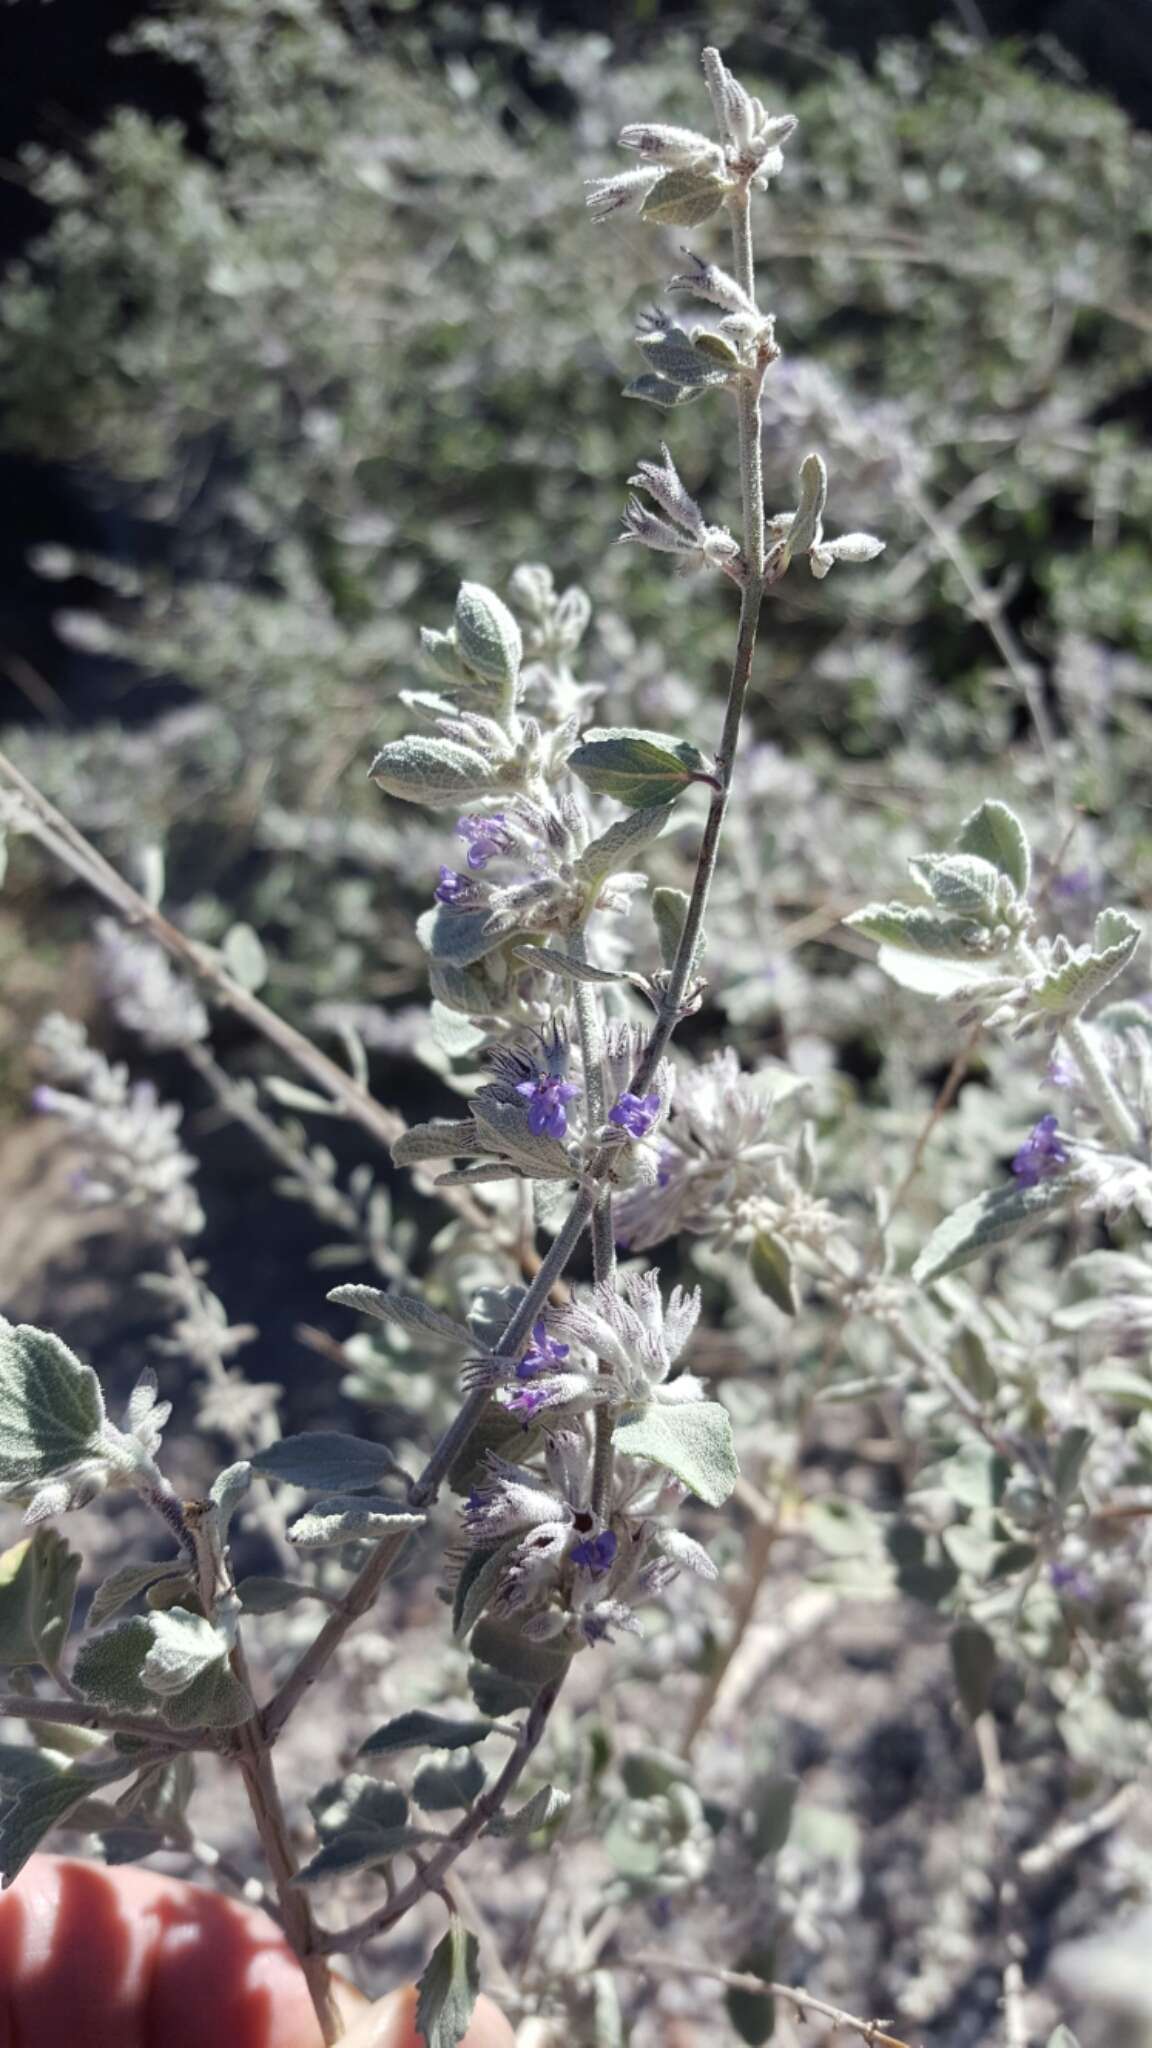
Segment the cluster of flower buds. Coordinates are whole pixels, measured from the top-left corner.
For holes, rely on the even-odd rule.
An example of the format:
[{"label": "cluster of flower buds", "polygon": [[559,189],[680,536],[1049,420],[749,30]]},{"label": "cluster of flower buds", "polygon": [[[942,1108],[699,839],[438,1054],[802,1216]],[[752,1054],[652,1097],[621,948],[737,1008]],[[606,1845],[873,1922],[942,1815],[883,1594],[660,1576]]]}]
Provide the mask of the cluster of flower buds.
[{"label": "cluster of flower buds", "polygon": [[718,140],[693,130],[657,122],[630,123],[619,132],[619,145],[640,157],[640,165],[633,170],[590,181],[588,203],[594,219],[600,221],[623,209],[638,208],[661,224],[692,225],[709,216],[730,190],[751,186],[762,191],[783,168],[782,147],[798,125],[791,114],[772,115],[739,84],[713,48],[703,52],[703,68],[718,127]]}]

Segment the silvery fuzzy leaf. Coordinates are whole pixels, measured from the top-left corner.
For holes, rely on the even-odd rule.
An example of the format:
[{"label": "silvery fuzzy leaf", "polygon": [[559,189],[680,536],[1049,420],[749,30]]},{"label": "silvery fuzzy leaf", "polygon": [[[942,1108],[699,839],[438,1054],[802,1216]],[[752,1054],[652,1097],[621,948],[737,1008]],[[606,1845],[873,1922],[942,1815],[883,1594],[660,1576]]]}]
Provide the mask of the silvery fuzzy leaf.
[{"label": "silvery fuzzy leaf", "polygon": [[470,1348],[474,1342],[469,1329],[418,1298],[359,1284],[345,1284],[330,1290],[327,1297],[329,1301],[377,1318],[416,1337],[434,1336],[440,1342]]},{"label": "silvery fuzzy leaf", "polygon": [[[918,994],[940,999],[950,999],[960,1003],[977,1001],[987,993],[991,976],[984,977],[959,961],[936,958],[889,945],[881,945],[875,962],[881,971],[899,986]],[[1001,993],[1007,993],[1015,984],[1009,981]]]},{"label": "silvery fuzzy leaf", "polygon": [[420,1831],[407,1827],[392,1836],[385,1836],[373,1829],[349,1829],[326,1842],[300,1869],[291,1881],[296,1885],[308,1885],[387,1861],[406,1847],[415,1847],[423,1838]]},{"label": "silvery fuzzy leaf", "polygon": [[1096,919],[1092,949],[1079,948],[1071,958],[1029,983],[1028,1009],[1054,1016],[1075,1018],[1124,970],[1139,945],[1142,934],[1140,927],[1122,911],[1105,911]]},{"label": "silvery fuzzy leaf", "polygon": [[510,1180],[522,1180],[535,1177],[523,1164],[515,1164],[510,1161],[480,1163],[445,1172],[436,1176],[434,1184],[438,1187],[470,1184],[493,1183]]},{"label": "silvery fuzzy leaf", "polygon": [[453,1120],[445,1119],[411,1127],[392,1147],[392,1157],[395,1164],[408,1166],[455,1157],[475,1155],[483,1150],[477,1126],[472,1119]]},{"label": "silvery fuzzy leaf", "polygon": [[812,452],[801,462],[798,505],[783,542],[782,557],[785,566],[796,556],[805,554],[820,535],[827,494],[827,473],[822,457]]},{"label": "silvery fuzzy leaf", "polygon": [[240,1460],[223,1470],[211,1484],[209,1498],[216,1513],[216,1522],[219,1540],[222,1545],[227,1542],[232,1521],[251,1483],[253,1466],[248,1460]]},{"label": "silvery fuzzy leaf", "polygon": [[103,1581],[94,1594],[87,1616],[87,1626],[91,1629],[98,1628],[131,1601],[160,1581],[187,1574],[189,1569],[188,1559],[184,1557],[123,1566]]},{"label": "silvery fuzzy leaf", "polygon": [[256,931],[248,923],[238,922],[230,927],[221,941],[221,950],[225,967],[234,980],[249,992],[256,992],[266,981],[269,969],[267,953]]},{"label": "silvery fuzzy leaf", "polygon": [[75,1463],[100,1452],[105,1421],[105,1407],[97,1377],[90,1367],[83,1365],[57,1337],[28,1325],[14,1326],[0,1318],[0,1487],[22,1494]]},{"label": "silvery fuzzy leaf", "polygon": [[562,1141],[543,1134],[536,1135],[529,1129],[527,1105],[518,1096],[506,1101],[496,1085],[481,1088],[468,1104],[480,1129],[481,1140],[488,1137],[487,1151],[508,1159],[529,1175],[568,1180],[572,1178],[572,1167]]},{"label": "silvery fuzzy leaf", "polygon": [[571,1806],[571,1795],[551,1785],[547,1785],[539,1789],[523,1806],[511,1813],[497,1813],[488,1824],[486,1833],[502,1837],[529,1836],[559,1819]]},{"label": "silvery fuzzy leaf", "polygon": [[0,1554],[0,1668],[40,1665],[50,1670],[55,1669],[70,1626],[81,1559],[55,1531],[43,1528]]},{"label": "silvery fuzzy leaf", "polygon": [[642,400],[667,410],[696,401],[702,396],[707,387],[703,385],[681,385],[655,374],[643,374],[631,380],[623,389],[623,397]]},{"label": "silvery fuzzy leaf", "polygon": [[718,1568],[703,1546],[684,1532],[673,1527],[659,1529],[654,1540],[656,1549],[678,1566],[688,1569],[696,1576],[708,1581],[715,1581],[718,1576]]},{"label": "silvery fuzzy leaf", "polygon": [[1095,1015],[1092,1021],[1094,1028],[1112,1033],[1137,1032],[1143,1037],[1152,1037],[1152,1014],[1139,1000],[1122,998],[1111,1003]]},{"label": "silvery fuzzy leaf", "polygon": [[707,760],[690,741],[672,740],[661,734],[640,729],[590,729],[569,757],[568,766],[593,793],[610,797],[634,811],[668,806],[694,781],[709,777]]},{"label": "silvery fuzzy leaf", "polygon": [[477,1940],[454,1915],[446,1933],[434,1951],[419,1980],[415,2029],[428,2048],[458,2048],[468,2030],[479,1989],[479,1953]]},{"label": "silvery fuzzy leaf", "polygon": [[116,1712],[143,1713],[158,1710],[158,1699],[145,1688],[141,1675],[145,1659],[152,1645],[151,1617],[138,1616],[121,1621],[81,1642],[73,1668],[73,1680],[79,1691],[95,1703]]},{"label": "silvery fuzzy leaf", "polygon": [[427,1812],[442,1812],[470,1806],[486,1784],[486,1772],[479,1759],[470,1754],[456,1754],[448,1762],[429,1755],[421,1760],[413,1779],[413,1796],[417,1804]]},{"label": "silvery fuzzy leaf", "polygon": [[344,1494],[328,1497],[317,1502],[291,1525],[287,1532],[289,1541],[301,1549],[327,1548],[353,1541],[377,1541],[386,1535],[420,1527],[427,1520],[423,1515],[407,1513],[400,1504],[375,1495]]},{"label": "silvery fuzzy leaf", "polygon": [[1031,853],[1027,835],[1020,820],[1008,806],[997,800],[987,800],[965,819],[955,842],[957,851],[973,855],[991,863],[1007,877],[1020,900],[1026,899],[1031,881]]},{"label": "silvery fuzzy leaf", "polygon": [[381,749],[369,771],[370,777],[391,796],[435,808],[456,806],[491,793],[495,780],[489,764],[480,752],[446,738],[416,735],[390,742]]},{"label": "silvery fuzzy leaf", "polygon": [[459,684],[462,679],[461,667],[456,653],[455,633],[422,627],[419,634],[422,655],[426,665],[435,675],[446,681]]},{"label": "silvery fuzzy leaf", "polygon": [[416,928],[420,944],[438,962],[460,967],[473,966],[503,944],[523,920],[516,911],[501,911],[491,906],[476,908],[461,908],[448,904],[439,904],[419,917]]},{"label": "silvery fuzzy leaf", "polygon": [[673,812],[673,804],[658,806],[648,804],[628,817],[618,820],[588,846],[574,864],[574,873],[580,882],[596,885],[611,874],[630,868],[635,856],[661,836]]},{"label": "silvery fuzzy leaf", "polygon": [[725,382],[727,371],[711,363],[707,357],[699,352],[686,332],[679,327],[669,326],[636,337],[636,344],[645,356],[652,372],[666,381],[682,387],[695,388]]},{"label": "silvery fuzzy leaf", "polygon": [[467,667],[485,680],[511,691],[517,682],[522,658],[522,644],[519,626],[506,605],[491,591],[479,584],[466,582],[461,585],[456,604],[454,624],[456,648]]},{"label": "silvery fuzzy leaf", "polygon": [[254,1455],[252,1466],[267,1478],[317,1491],[351,1492],[376,1486],[383,1476],[400,1470],[392,1453],[385,1447],[340,1431],[310,1431],[281,1439]]},{"label": "silvery fuzzy leaf", "polygon": [[515,947],[516,957],[531,965],[569,980],[590,984],[618,984],[627,977],[621,972],[614,972],[599,968],[586,961],[575,960],[558,948],[543,945],[523,943]]},{"label": "silvery fuzzy leaf", "polygon": [[118,1756],[100,1762],[78,1764],[69,1769],[36,1778],[22,1786],[0,1813],[0,1872],[5,1890],[11,1884],[48,1833],[91,1798],[101,1787],[131,1774],[137,1768],[135,1759]]},{"label": "silvery fuzzy leaf", "polygon": [[[482,1617],[473,1634],[472,1649],[475,1659],[519,1685],[538,1690],[542,1685],[560,1682],[571,1663],[572,1651],[554,1642],[538,1642],[527,1639],[513,1621],[499,1620],[489,1614]],[[489,1711],[481,1704],[473,1683],[473,1691],[482,1712]]]},{"label": "silvery fuzzy leaf", "polygon": [[469,1664],[468,1684],[477,1708],[486,1715],[507,1716],[531,1705],[538,1688],[532,1682],[515,1680],[479,1660]]},{"label": "silvery fuzzy leaf", "polygon": [[[669,971],[674,965],[690,902],[689,894],[678,888],[662,886],[653,890],[650,900],[658,937],[663,966]],[[702,931],[697,947],[691,974],[698,974],[706,952],[706,939]]]},{"label": "silvery fuzzy leaf", "polygon": [[507,1538],[492,1551],[475,1550],[471,1552],[461,1569],[456,1583],[453,1606],[453,1633],[462,1641],[479,1620],[505,1577],[509,1561],[521,1543],[521,1534]]},{"label": "silvery fuzzy leaf", "polygon": [[935,1229],[913,1266],[911,1276],[918,1286],[927,1286],[965,1264],[985,1250],[1013,1236],[1022,1225],[1054,1211],[1080,1192],[1080,1185],[1074,1174],[1061,1174],[1042,1180],[1030,1188],[1011,1184],[987,1192],[958,1208]]},{"label": "silvery fuzzy leaf", "polygon": [[396,1753],[414,1747],[432,1747],[442,1750],[468,1748],[483,1740],[492,1732],[493,1723],[488,1720],[454,1718],[414,1708],[385,1723],[362,1743],[358,1752],[360,1756]]},{"label": "silvery fuzzy leaf", "polygon": [[205,1665],[184,1691],[167,1697],[161,1702],[164,1723],[176,1730],[235,1727],[251,1717],[255,1709],[255,1703],[246,1688],[236,1676],[226,1658]]},{"label": "silvery fuzzy leaf", "polygon": [[496,1351],[510,1322],[523,1301],[526,1290],[521,1284],[516,1283],[504,1286],[487,1285],[478,1289],[473,1299],[467,1319],[470,1332],[477,1348],[487,1351]]},{"label": "silvery fuzzy leaf", "polygon": [[722,1404],[711,1400],[668,1405],[655,1403],[617,1423],[612,1436],[616,1449],[630,1456],[647,1459],[673,1473],[698,1498],[713,1506],[721,1506],[731,1493],[739,1475],[729,1414]]},{"label": "silvery fuzzy leaf", "polygon": [[749,1269],[759,1289],[785,1314],[796,1315],[797,1308],[792,1257],[787,1245],[766,1231],[759,1231],[753,1241],[749,1253]]},{"label": "silvery fuzzy leaf", "polygon": [[304,1600],[314,1600],[330,1605],[328,1598],[320,1588],[305,1583],[289,1580],[273,1575],[253,1574],[238,1580],[235,1589],[237,1598],[244,1612],[260,1616],[284,1612]]},{"label": "silvery fuzzy leaf", "polygon": [[980,924],[967,917],[943,916],[935,911],[893,902],[886,905],[874,904],[844,918],[845,925],[883,946],[943,960],[963,962],[971,969],[978,966],[981,959],[994,957],[988,935]]},{"label": "silvery fuzzy leaf", "polygon": [[164,1612],[153,1613],[147,1620],[152,1640],[141,1667],[141,1680],[147,1691],[164,1701],[185,1692],[209,1667],[226,1660],[231,1646],[224,1633],[205,1617],[178,1606]]},{"label": "silvery fuzzy leaf", "polygon": [[392,1781],[380,1780],[368,1774],[349,1773],[322,1786],[308,1803],[321,1842],[331,1840],[348,1830],[372,1832],[389,1837],[406,1828],[409,1816],[409,1801],[402,1789]]},{"label": "silvery fuzzy leaf", "polygon": [[974,918],[983,923],[995,917],[997,892],[1000,875],[999,868],[979,856],[959,853],[922,855],[910,861],[909,866],[915,878],[933,899],[939,909],[949,915]]},{"label": "silvery fuzzy leaf", "polygon": [[721,206],[729,188],[726,180],[705,169],[678,168],[667,171],[647,194],[642,209],[642,217],[656,225],[665,226],[693,227],[709,219]]}]

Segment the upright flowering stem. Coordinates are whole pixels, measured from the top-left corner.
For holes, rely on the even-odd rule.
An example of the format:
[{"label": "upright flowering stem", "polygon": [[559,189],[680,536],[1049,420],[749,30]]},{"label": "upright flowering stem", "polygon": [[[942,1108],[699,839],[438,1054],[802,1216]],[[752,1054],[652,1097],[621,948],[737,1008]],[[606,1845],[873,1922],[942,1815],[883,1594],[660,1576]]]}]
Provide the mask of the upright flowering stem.
[{"label": "upright flowering stem", "polygon": [[[576,981],[574,1000],[582,1057],[589,1129],[603,1125],[607,1108],[604,1080],[600,1001],[595,985]],[[593,1276],[597,1284],[613,1282],[616,1270],[615,1231],[612,1193],[608,1189],[598,1195],[592,1217]],[[613,1459],[612,1444],[613,1416],[609,1408],[600,1406],[595,1415],[591,1506],[593,1514],[601,1515],[609,1491]],[[581,931],[570,940],[574,959],[586,959],[585,934]]]},{"label": "upright flowering stem", "polygon": [[[709,807],[684,926],[656,1021],[630,1084],[632,1093],[644,1095],[678,1022],[697,953],[728,805],[740,729],[751,676],[764,587],[765,537],[761,450],[761,392],[769,358],[766,352],[738,385],[739,450],[745,567],[738,634],[720,742],[715,761],[716,788]],[[749,188],[746,183],[729,197],[735,277],[750,299],[756,299]]]}]

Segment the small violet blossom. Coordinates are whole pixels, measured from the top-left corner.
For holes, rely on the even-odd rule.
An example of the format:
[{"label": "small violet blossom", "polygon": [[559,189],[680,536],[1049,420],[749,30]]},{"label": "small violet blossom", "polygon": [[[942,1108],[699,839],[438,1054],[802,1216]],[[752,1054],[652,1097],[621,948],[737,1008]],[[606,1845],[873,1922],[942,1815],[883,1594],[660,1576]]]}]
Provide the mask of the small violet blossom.
[{"label": "small violet blossom", "polygon": [[648,1135],[660,1111],[661,1100],[657,1091],[641,1096],[629,1092],[623,1092],[609,1113],[608,1122],[623,1129],[633,1138],[642,1139]]},{"label": "small violet blossom", "polygon": [[516,1092],[529,1103],[528,1128],[534,1136],[545,1136],[555,1139],[563,1139],[567,1132],[568,1124],[566,1104],[576,1098],[580,1092],[576,1085],[549,1074],[516,1083]]},{"label": "small violet blossom", "polygon": [[483,870],[491,858],[509,853],[515,844],[504,814],[494,814],[461,818],[456,828],[457,835],[465,841],[468,848],[466,858],[468,868],[473,871]]},{"label": "small violet blossom", "polygon": [[608,1530],[593,1538],[589,1538],[574,1546],[570,1553],[571,1561],[579,1568],[585,1570],[593,1577],[600,1577],[608,1572],[615,1560],[618,1546],[616,1534]]},{"label": "small violet blossom", "polygon": [[1021,1186],[1031,1187],[1054,1175],[1069,1164],[1069,1155],[1058,1133],[1058,1119],[1053,1112],[1041,1118],[1013,1158],[1011,1165],[1012,1172]]},{"label": "small violet blossom", "polygon": [[542,1372],[552,1371],[570,1356],[570,1345],[554,1341],[549,1335],[542,1319],[533,1326],[532,1341],[516,1366],[517,1377],[522,1380],[532,1379]]},{"label": "small violet blossom", "polygon": [[434,893],[436,901],[445,904],[456,904],[468,898],[469,886],[466,878],[446,865],[440,865],[439,880]]}]

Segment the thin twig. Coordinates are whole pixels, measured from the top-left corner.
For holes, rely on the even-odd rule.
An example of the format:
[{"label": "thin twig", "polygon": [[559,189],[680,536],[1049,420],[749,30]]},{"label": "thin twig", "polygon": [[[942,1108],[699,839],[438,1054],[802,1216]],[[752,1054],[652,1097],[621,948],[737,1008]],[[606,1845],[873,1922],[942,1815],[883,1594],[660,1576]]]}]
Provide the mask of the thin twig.
[{"label": "thin twig", "polygon": [[776,1998],[790,2004],[802,2020],[814,2015],[828,2020],[833,2026],[854,2031],[873,2048],[909,2048],[909,2044],[886,2031],[881,2021],[864,2019],[832,2004],[802,1988],[762,1979],[753,1974],[725,1969],[702,1961],[680,1961],[658,1953],[643,1953],[620,1959],[613,1967],[656,1975],[707,1979],[730,1989]]},{"label": "thin twig", "polygon": [[346,1115],[361,1124],[379,1142],[389,1148],[405,1131],[403,1119],[376,1101],[356,1080],[230,975],[215,954],[187,937],[121,876],[1,751],[0,778],[19,794],[22,810],[18,823],[99,894],[133,926],[143,928],[171,956],[202,983],[213,999],[242,1017],[317,1083]]},{"label": "thin twig", "polygon": [[109,1712],[77,1699],[59,1701],[9,1694],[0,1696],[0,1715],[63,1726],[74,1726],[102,1733],[126,1735],[149,1741],[159,1749],[171,1751],[207,1750],[216,1747],[204,1731],[179,1731],[170,1729],[144,1716]]}]

